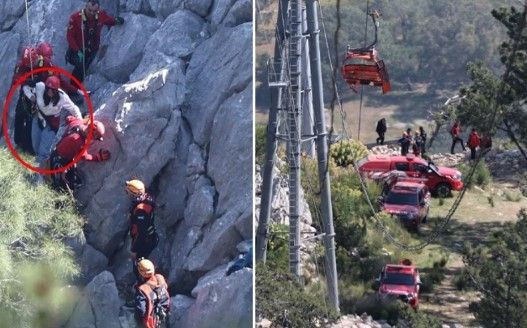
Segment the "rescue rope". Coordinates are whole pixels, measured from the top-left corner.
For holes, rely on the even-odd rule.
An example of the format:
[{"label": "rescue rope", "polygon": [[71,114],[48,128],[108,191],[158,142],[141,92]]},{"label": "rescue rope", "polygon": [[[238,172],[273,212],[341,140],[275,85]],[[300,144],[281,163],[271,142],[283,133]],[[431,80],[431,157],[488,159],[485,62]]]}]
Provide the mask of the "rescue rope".
[{"label": "rescue rope", "polygon": [[84,29],[85,15],[84,10],[82,10],[81,21],[81,32],[82,44],[83,54],[82,58],[83,72],[83,81],[84,81],[86,73],[85,60],[86,53],[85,48],[85,34]]},{"label": "rescue rope", "polygon": [[[359,106],[359,114],[358,125],[357,140],[360,141],[360,137],[361,127],[362,116],[363,98],[364,87],[361,83],[360,101]],[[367,0],[366,3],[366,13],[365,11],[366,16],[365,25],[363,46],[366,47],[367,43],[367,32],[369,16],[369,10],[370,0]]]},{"label": "rescue rope", "polygon": [[[23,0],[25,1],[26,19],[27,30],[29,43],[30,47],[32,46],[32,41],[30,25],[29,20],[29,9],[28,0]],[[32,48],[30,48],[29,58],[30,60],[30,70],[33,71],[33,67]],[[31,73],[31,77],[34,78],[33,73]]]}]

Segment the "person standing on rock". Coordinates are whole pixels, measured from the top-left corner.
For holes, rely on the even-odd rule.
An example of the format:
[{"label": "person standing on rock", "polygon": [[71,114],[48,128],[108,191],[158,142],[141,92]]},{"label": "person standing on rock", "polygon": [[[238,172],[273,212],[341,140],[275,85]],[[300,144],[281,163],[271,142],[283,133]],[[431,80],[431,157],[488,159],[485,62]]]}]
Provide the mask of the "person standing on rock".
[{"label": "person standing on rock", "polygon": [[142,259],[137,265],[140,279],[135,289],[135,318],[141,328],[155,328],[160,327],[164,322],[168,321],[168,316],[170,309],[170,297],[168,291],[168,286],[163,276],[155,273],[155,268],[152,262],[147,259]]},{"label": "person standing on rock", "polygon": [[77,12],[73,13],[70,17],[67,33],[68,49],[66,53],[66,61],[74,66],[72,73],[78,80],[82,82],[90,65],[94,59],[99,48],[100,43],[101,31],[104,26],[123,25],[124,19],[120,17],[111,18],[105,11],[100,9],[99,0],[87,0],[85,8]]},{"label": "person standing on rock", "polygon": [[481,141],[480,137],[477,132],[475,128],[473,128],[469,136],[467,144],[470,149],[471,153],[471,160],[474,160],[476,155],[476,148],[480,146],[480,141]]},{"label": "person standing on rock", "polygon": [[[71,116],[67,116],[66,121],[67,127],[64,134],[52,152],[50,158],[50,163],[51,169],[58,169],[63,167],[70,163],[80,152],[85,144],[89,129],[89,124],[85,120]],[[73,190],[81,186],[82,183],[76,169],[76,165],[74,165],[64,172],[55,174],[52,177],[54,187],[63,190]],[[86,151],[81,155],[81,159],[88,161],[105,161],[109,159],[111,155],[109,151],[101,148],[97,154],[90,154]],[[94,140],[102,141],[105,133],[105,128],[103,123],[98,121],[93,122],[94,127],[93,136]]]},{"label": "person standing on rock", "polygon": [[158,246],[159,239],[154,222],[155,201],[153,197],[147,193],[143,182],[139,180],[135,179],[130,181],[126,181],[126,191],[132,199],[132,206],[130,212],[130,235],[132,240],[131,249],[130,249],[134,273],[139,281],[140,276],[136,262],[142,258],[148,258],[153,250]]},{"label": "person standing on rock", "polygon": [[463,149],[464,152],[466,149],[462,139],[460,137],[461,129],[459,120],[457,120],[452,127],[450,132],[452,137],[451,154],[454,154],[454,150],[455,146],[458,142],[462,144],[461,145]]},{"label": "person standing on rock", "polygon": [[386,120],[387,119],[383,118],[377,122],[376,131],[378,135],[378,137],[376,140],[376,144],[384,145],[385,134],[387,130]]},{"label": "person standing on rock", "polygon": [[410,145],[411,145],[412,141],[411,133],[411,129],[407,129],[407,131],[403,132],[402,137],[399,141],[398,141],[401,146],[401,154],[402,156],[406,156],[408,154]]},{"label": "person standing on rock", "polygon": [[421,155],[421,151],[423,147],[423,140],[419,132],[420,131],[416,131],[414,137],[414,142],[412,150],[414,155],[417,157],[418,157]]}]

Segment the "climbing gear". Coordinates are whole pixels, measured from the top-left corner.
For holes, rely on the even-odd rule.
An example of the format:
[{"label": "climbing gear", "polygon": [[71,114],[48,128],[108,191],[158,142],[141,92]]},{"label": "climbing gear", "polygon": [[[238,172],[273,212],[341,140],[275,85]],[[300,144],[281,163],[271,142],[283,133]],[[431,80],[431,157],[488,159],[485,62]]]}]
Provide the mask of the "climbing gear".
[{"label": "climbing gear", "polygon": [[21,51],[23,51],[22,56],[22,66],[26,67],[30,67],[31,71],[33,68],[33,64],[34,62],[35,64],[38,59],[38,55],[37,50],[32,47],[26,47]]},{"label": "climbing gear", "polygon": [[120,17],[116,17],[115,19],[116,23],[116,25],[120,25],[124,24],[124,18]]},{"label": "climbing gear", "polygon": [[[143,319],[144,325],[148,328],[156,328],[161,327],[168,317],[168,313],[170,306],[170,297],[168,291],[168,287],[164,277],[159,274],[155,274],[149,278],[146,282],[139,286],[138,288],[146,298],[147,302],[145,317]],[[148,261],[147,259],[142,261]]]},{"label": "climbing gear", "polygon": [[45,84],[46,87],[54,90],[58,90],[60,87],[60,79],[56,76],[51,76],[46,79]]},{"label": "climbing gear", "polygon": [[153,264],[150,260],[146,259],[142,259],[137,263],[138,270],[140,274],[143,278],[150,278],[154,273],[155,269]]},{"label": "climbing gear", "polygon": [[143,182],[139,180],[132,180],[130,181],[126,181],[126,190],[130,195],[135,196],[140,196],[144,194],[145,192],[145,186]]},{"label": "climbing gear", "polygon": [[377,42],[378,26],[378,22],[376,19],[381,15],[375,10],[368,14],[373,20],[375,31],[375,37],[373,43],[366,47],[353,49],[348,46],[346,56],[341,71],[343,78],[352,89],[356,91],[355,87],[358,85],[370,85],[382,87],[382,92],[387,94],[391,89],[388,73],[384,63],[379,57],[377,50],[374,48]]}]

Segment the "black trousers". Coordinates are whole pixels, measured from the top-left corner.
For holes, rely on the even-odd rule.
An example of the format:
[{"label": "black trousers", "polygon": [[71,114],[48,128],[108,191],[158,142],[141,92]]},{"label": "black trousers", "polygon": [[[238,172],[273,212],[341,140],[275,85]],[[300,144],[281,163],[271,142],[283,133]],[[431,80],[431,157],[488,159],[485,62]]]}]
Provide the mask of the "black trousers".
[{"label": "black trousers", "polygon": [[452,141],[451,150],[451,154],[454,154],[454,150],[455,146],[458,142],[460,143],[463,149],[464,152],[466,149],[462,139],[459,137],[453,137]]},{"label": "black trousers", "polygon": [[31,154],[35,154],[32,145],[32,139],[31,135],[33,115],[31,113],[32,104],[23,93],[20,89],[20,94],[15,111],[14,139],[15,144],[21,149]]},{"label": "black trousers", "polygon": [[[76,186],[81,184],[80,178],[77,172],[76,165],[74,165],[64,172],[55,174],[52,177],[52,182],[55,189],[60,191],[75,190]],[[58,155],[54,151],[50,156],[50,169],[58,169],[63,167],[67,165],[70,161],[64,159]]]},{"label": "black trousers", "polygon": [[471,155],[471,159],[474,160],[476,156],[476,148],[474,148],[470,147]]},{"label": "black trousers", "polygon": [[379,137],[376,139],[376,143],[379,144],[379,142],[382,146],[384,144],[385,136],[385,132],[380,133],[379,131],[378,133]]},{"label": "black trousers", "polygon": [[66,61],[74,66],[72,73],[73,77],[74,76],[81,82],[83,81],[89,67],[93,61],[96,55],[96,52],[93,52],[86,49],[84,56],[84,63],[79,58],[76,52],[69,47],[66,53]]},{"label": "black trousers", "polygon": [[141,281],[142,278],[138,271],[137,266],[137,260],[141,258],[148,259],[151,253],[157,246],[159,242],[159,238],[156,232],[151,238],[139,240],[132,241],[132,245],[130,251],[136,254],[136,259],[132,261],[133,271],[137,279],[137,281]]}]

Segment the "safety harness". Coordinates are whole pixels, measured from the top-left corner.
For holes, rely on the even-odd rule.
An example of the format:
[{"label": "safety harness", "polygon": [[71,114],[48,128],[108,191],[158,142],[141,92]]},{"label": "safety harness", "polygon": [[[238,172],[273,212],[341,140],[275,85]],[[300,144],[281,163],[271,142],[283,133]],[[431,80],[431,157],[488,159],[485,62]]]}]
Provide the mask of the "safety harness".
[{"label": "safety harness", "polygon": [[168,292],[168,287],[163,276],[156,273],[152,279],[147,281],[138,287],[141,292],[143,293],[147,300],[147,305],[146,314],[143,320],[143,322],[147,328],[158,328],[166,319],[168,315],[167,311],[170,303],[170,298]]}]

